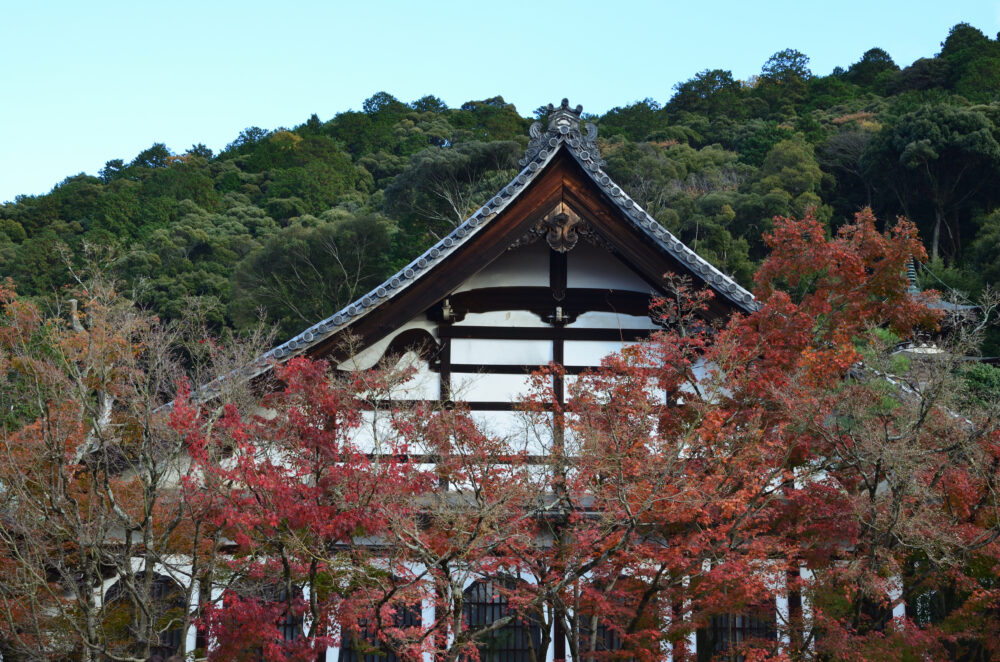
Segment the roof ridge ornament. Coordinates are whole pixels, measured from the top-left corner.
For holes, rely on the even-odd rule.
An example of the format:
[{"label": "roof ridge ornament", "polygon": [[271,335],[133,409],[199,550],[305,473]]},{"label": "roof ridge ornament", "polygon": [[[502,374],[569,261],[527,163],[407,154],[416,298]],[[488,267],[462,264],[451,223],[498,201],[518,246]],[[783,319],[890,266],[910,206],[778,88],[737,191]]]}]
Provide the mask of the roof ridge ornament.
[{"label": "roof ridge ornament", "polygon": [[581,160],[595,164],[599,168],[605,164],[600,156],[596,141],[598,132],[597,126],[592,122],[581,123],[582,105],[570,108],[568,99],[564,98],[558,107],[550,103],[547,107],[548,115],[548,127],[543,131],[541,121],[534,121],[529,130],[530,140],[526,153],[519,163],[523,167],[540,158],[544,159],[562,142],[566,143]]}]

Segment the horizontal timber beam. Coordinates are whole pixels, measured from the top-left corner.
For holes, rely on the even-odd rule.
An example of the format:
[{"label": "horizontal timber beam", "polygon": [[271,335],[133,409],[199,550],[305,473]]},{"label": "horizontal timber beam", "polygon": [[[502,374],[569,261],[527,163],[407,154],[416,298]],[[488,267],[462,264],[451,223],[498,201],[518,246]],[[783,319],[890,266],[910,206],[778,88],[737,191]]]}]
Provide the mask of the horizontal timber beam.
[{"label": "horizontal timber beam", "polygon": [[[546,366],[532,365],[463,364],[451,363],[451,373],[468,373],[485,375],[494,374],[529,374],[536,371]],[[566,374],[575,375],[581,374],[587,371],[598,369],[600,366],[586,365],[574,365],[570,366],[563,366],[563,369]]]},{"label": "horizontal timber beam", "polygon": [[655,329],[582,328],[562,327],[516,327],[470,326],[455,325],[439,327],[438,332],[442,338],[486,339],[505,340],[554,340],[577,341],[635,341],[647,338]]}]

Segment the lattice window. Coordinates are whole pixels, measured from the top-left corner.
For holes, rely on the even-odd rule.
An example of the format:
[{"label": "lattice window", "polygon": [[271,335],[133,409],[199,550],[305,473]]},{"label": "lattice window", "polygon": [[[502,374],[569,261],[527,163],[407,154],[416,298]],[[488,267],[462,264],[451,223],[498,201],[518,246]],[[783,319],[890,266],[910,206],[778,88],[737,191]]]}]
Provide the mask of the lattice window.
[{"label": "lattice window", "polygon": [[303,615],[300,610],[292,609],[302,600],[303,592],[299,587],[292,585],[292,598],[289,600],[289,591],[286,583],[267,580],[258,580],[247,577],[239,577],[225,591],[228,596],[237,597],[242,600],[252,600],[262,607],[273,608],[274,618],[273,624],[277,632],[275,637],[268,628],[256,628],[240,641],[241,653],[248,660],[259,662],[267,662],[261,642],[292,642],[303,636]]},{"label": "lattice window", "polygon": [[[941,623],[961,601],[957,596],[957,589],[952,585],[935,582],[935,574],[925,559],[913,559],[908,562],[906,571],[902,577],[906,616],[910,618],[921,628]],[[882,607],[883,612],[881,620],[887,623],[891,617],[890,612],[892,605],[885,603]],[[875,608],[866,610],[872,613],[872,622],[879,615]]]},{"label": "lattice window", "polygon": [[[604,622],[598,621],[596,636],[592,643],[591,617],[581,616],[579,624],[578,649],[581,657],[585,660],[591,659],[591,652],[604,653],[625,650],[620,633],[616,630],[607,626]],[[606,657],[602,655],[594,659],[603,659]],[[594,644],[593,650],[591,644]]]},{"label": "lattice window", "polygon": [[[184,640],[183,621],[186,607],[184,591],[176,582],[164,575],[156,575],[151,581],[149,606],[152,610],[154,638],[150,643],[149,654],[167,657],[178,653]],[[124,618],[128,620],[127,629],[134,630],[136,620],[135,607],[122,582],[117,582],[105,594],[106,613],[110,615],[112,620]],[[138,590],[145,581],[145,573],[137,573],[134,578],[135,585]],[[141,653],[145,642],[139,641],[139,637],[133,633],[129,637],[137,641],[136,650]]]},{"label": "lattice window", "polygon": [[[481,662],[530,662],[532,648],[540,655],[541,639],[541,631],[540,618],[518,616],[503,626],[489,633],[478,646]],[[502,593],[497,581],[478,581],[464,591],[463,613],[468,629],[477,629],[487,626],[502,618],[511,614],[506,597]]]},{"label": "lattice window", "polygon": [[[278,629],[283,641],[293,641],[302,636],[303,619],[301,614],[295,614],[291,609],[286,607],[275,624]],[[275,602],[288,605],[288,591],[285,586],[275,585],[266,589],[262,593],[262,598],[270,602]],[[296,599],[301,598],[302,594],[301,590],[294,589]]]},{"label": "lattice window", "polygon": [[730,662],[743,662],[744,656],[737,652],[746,645],[764,645],[777,640],[776,615],[773,609],[744,614],[724,614],[711,617],[709,628],[698,631],[697,650],[699,662],[713,660],[726,660]]},{"label": "lattice window", "polygon": [[[354,633],[344,634],[340,650],[339,662],[400,662],[400,659],[385,642],[381,641],[373,624],[362,622],[360,636]],[[402,606],[397,608],[393,618],[393,626],[397,628],[412,628],[422,626],[420,605],[413,605],[408,607]]]},{"label": "lattice window", "polygon": [[[281,604],[284,608],[275,623],[282,641],[294,641],[303,635],[303,618],[301,614],[296,614],[290,607],[288,588],[282,584],[269,584],[252,591],[258,599],[268,603]],[[300,599],[303,593],[298,587],[293,587],[293,594],[295,599]],[[258,648],[256,654],[257,662],[266,662],[262,651]]]},{"label": "lattice window", "polygon": [[[654,644],[648,632],[660,630],[659,604],[655,600],[640,606],[639,597],[648,587],[641,578],[619,576],[613,588],[601,588],[607,585],[605,581],[597,581],[592,587],[609,603],[598,609],[594,603],[595,596],[584,596],[577,612],[577,649],[582,660],[631,660],[635,658],[628,651],[643,650]],[[622,632],[627,627],[632,627],[634,633],[629,641],[625,641]],[[597,612],[596,633],[592,630],[595,612]]]}]

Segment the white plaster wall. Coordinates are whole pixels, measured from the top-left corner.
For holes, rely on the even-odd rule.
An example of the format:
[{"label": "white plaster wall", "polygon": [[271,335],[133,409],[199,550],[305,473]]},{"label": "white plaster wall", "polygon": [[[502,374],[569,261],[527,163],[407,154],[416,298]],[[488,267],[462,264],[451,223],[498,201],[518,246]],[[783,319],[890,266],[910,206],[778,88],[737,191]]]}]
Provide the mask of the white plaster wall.
[{"label": "white plaster wall", "polygon": [[543,240],[526,246],[503,254],[457,288],[455,292],[463,292],[481,288],[498,287],[549,287],[549,248]]},{"label": "white plaster wall", "polygon": [[601,328],[624,329],[646,329],[653,331],[658,328],[647,315],[635,316],[612,312],[591,311],[580,315],[566,328]]},{"label": "white plaster wall", "polygon": [[551,415],[546,414],[535,417],[529,415],[525,412],[495,412],[477,411],[470,414],[480,430],[489,435],[503,439],[510,445],[511,449],[517,452],[525,452],[532,455],[547,454],[552,442],[552,430]]},{"label": "white plaster wall", "polygon": [[469,313],[460,321],[455,323],[456,327],[467,326],[517,327],[545,328],[549,326],[533,313],[521,310],[512,310],[510,311],[496,311],[480,313]]},{"label": "white plaster wall", "polygon": [[492,401],[509,402],[523,400],[530,391],[530,375],[522,375],[471,373],[453,373],[451,377],[453,400],[472,402],[488,402]]},{"label": "white plaster wall", "polygon": [[373,367],[382,357],[392,340],[402,332],[412,329],[422,329],[427,331],[436,339],[436,324],[427,319],[426,315],[420,315],[402,325],[392,333],[367,348],[362,349],[352,356],[337,366],[337,370],[363,370]]},{"label": "white plaster wall", "polygon": [[440,381],[439,374],[430,370],[428,362],[422,359],[414,352],[406,352],[397,363],[396,368],[407,369],[411,368],[415,370],[413,376],[407,381],[397,386],[391,390],[391,396],[397,400],[435,400],[439,398],[440,392]]},{"label": "white plaster wall", "polygon": [[355,444],[358,451],[365,453],[380,453],[389,451],[388,446],[395,437],[390,411],[365,411],[361,413],[362,422],[359,427],[349,432],[347,436]]},{"label": "white plaster wall", "polygon": [[[691,366],[692,379],[695,383],[686,382],[680,385],[679,392],[693,396],[697,394],[711,402],[728,395],[728,391],[712,372],[716,369],[715,364],[708,363],[701,359],[697,359]],[[678,401],[683,402],[684,396],[680,396]]]},{"label": "white plaster wall", "polygon": [[650,293],[651,286],[622,262],[606,251],[581,240],[574,249],[568,253],[568,272],[567,285],[571,288],[590,288],[623,290]]},{"label": "white plaster wall", "polygon": [[518,340],[472,339],[454,338],[451,342],[451,363],[482,365],[487,371],[489,365],[546,365],[552,361],[552,342],[547,340]]},{"label": "white plaster wall", "polygon": [[625,347],[635,344],[631,341],[565,341],[564,346],[564,364],[574,366],[599,366],[602,359],[612,353],[619,352]]}]

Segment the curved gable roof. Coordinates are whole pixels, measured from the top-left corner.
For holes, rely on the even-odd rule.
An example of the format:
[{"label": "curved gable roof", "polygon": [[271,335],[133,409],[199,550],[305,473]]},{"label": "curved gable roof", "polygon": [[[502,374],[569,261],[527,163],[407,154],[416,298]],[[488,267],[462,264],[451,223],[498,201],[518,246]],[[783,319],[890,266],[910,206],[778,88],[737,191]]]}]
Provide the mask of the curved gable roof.
[{"label": "curved gable roof", "polygon": [[581,125],[582,106],[571,109],[564,98],[560,107],[549,106],[549,122],[544,131],[540,122],[535,122],[530,129],[531,140],[525,155],[520,162],[522,169],[516,177],[453,231],[380,285],[350,304],[259,357],[250,368],[248,378],[266,371],[270,364],[307,352],[394,299],[455,253],[486,228],[529,188],[562,151],[571,156],[587,176],[640,234],[661,251],[675,260],[736,308],[748,312],[756,308],[754,297],[731,278],[713,266],[664,228],[622,190],[603,170],[604,162],[600,157],[596,142],[597,128],[592,124]]}]

